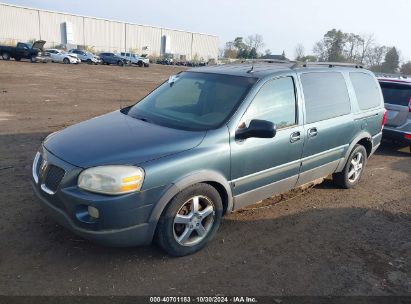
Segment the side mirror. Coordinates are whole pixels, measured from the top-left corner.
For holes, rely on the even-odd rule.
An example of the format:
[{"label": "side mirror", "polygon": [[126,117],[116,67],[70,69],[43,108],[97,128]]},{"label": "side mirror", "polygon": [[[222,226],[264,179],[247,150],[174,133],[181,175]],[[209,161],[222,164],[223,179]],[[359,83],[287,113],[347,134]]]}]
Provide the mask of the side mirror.
[{"label": "side mirror", "polygon": [[236,137],[236,139],[244,140],[245,139],[254,137],[255,138],[273,138],[276,134],[276,128],[275,124],[269,121],[263,120],[251,120],[251,121],[248,128],[245,128],[237,129],[235,137]]}]

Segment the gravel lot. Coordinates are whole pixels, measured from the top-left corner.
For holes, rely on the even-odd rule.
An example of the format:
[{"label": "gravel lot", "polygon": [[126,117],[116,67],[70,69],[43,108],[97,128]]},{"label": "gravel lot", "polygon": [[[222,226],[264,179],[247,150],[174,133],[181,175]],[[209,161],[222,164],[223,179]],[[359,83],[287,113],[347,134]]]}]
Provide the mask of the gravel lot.
[{"label": "gravel lot", "polygon": [[386,142],[369,161],[362,182],[354,189],[346,190],[338,189],[328,180],[314,188],[294,191],[225,217],[217,237],[202,252],[183,258],[170,258],[154,246],[142,248],[110,248],[99,246],[79,238],[60,226],[47,216],[36,202],[29,183],[32,158],[41,141],[47,134],[78,122],[129,104],[143,96],[179,69],[175,67],[153,65],[149,68],[51,64],[31,64],[27,62],[0,62],[0,294],[13,295],[240,295],[411,295],[411,156],[408,149],[400,149]]}]

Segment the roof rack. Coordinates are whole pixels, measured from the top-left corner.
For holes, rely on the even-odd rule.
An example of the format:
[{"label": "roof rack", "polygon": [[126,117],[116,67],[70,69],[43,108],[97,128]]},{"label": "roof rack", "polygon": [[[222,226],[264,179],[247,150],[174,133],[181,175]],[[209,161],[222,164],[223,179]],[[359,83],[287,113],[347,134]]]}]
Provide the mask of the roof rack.
[{"label": "roof rack", "polygon": [[364,65],[359,63],[351,63],[333,62],[302,62],[304,63],[299,62],[297,66],[294,67],[298,67],[319,66],[327,66],[331,68],[334,67],[347,67],[360,68],[364,68]]}]

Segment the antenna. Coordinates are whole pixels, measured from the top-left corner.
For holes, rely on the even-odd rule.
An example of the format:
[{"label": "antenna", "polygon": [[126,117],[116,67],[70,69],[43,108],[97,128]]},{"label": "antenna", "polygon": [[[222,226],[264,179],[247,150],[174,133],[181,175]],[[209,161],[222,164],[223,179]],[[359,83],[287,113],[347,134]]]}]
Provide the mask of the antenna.
[{"label": "antenna", "polygon": [[251,69],[246,72],[250,74],[254,72],[254,62],[253,60]]}]

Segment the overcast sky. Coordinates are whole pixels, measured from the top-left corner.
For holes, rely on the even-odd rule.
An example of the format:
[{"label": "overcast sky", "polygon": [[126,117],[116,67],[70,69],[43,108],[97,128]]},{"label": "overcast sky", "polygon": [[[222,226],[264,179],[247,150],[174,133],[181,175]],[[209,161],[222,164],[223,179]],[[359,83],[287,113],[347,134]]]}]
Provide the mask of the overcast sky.
[{"label": "overcast sky", "polygon": [[219,36],[221,47],[227,41],[239,36],[246,37],[251,34],[259,33],[264,36],[265,45],[264,49],[269,48],[273,54],[281,54],[284,49],[287,56],[293,59],[295,46],[300,42],[305,46],[306,54],[311,52],[314,43],[322,38],[327,31],[333,28],[340,29],[345,32],[351,32],[359,34],[365,34],[374,33],[377,43],[392,46],[397,46],[401,52],[401,60],[411,60],[411,0],[338,0],[237,0],[233,1],[225,0],[147,0],[143,1],[129,0],[0,0],[12,4],[98,17],[184,30],[209,33]]}]

